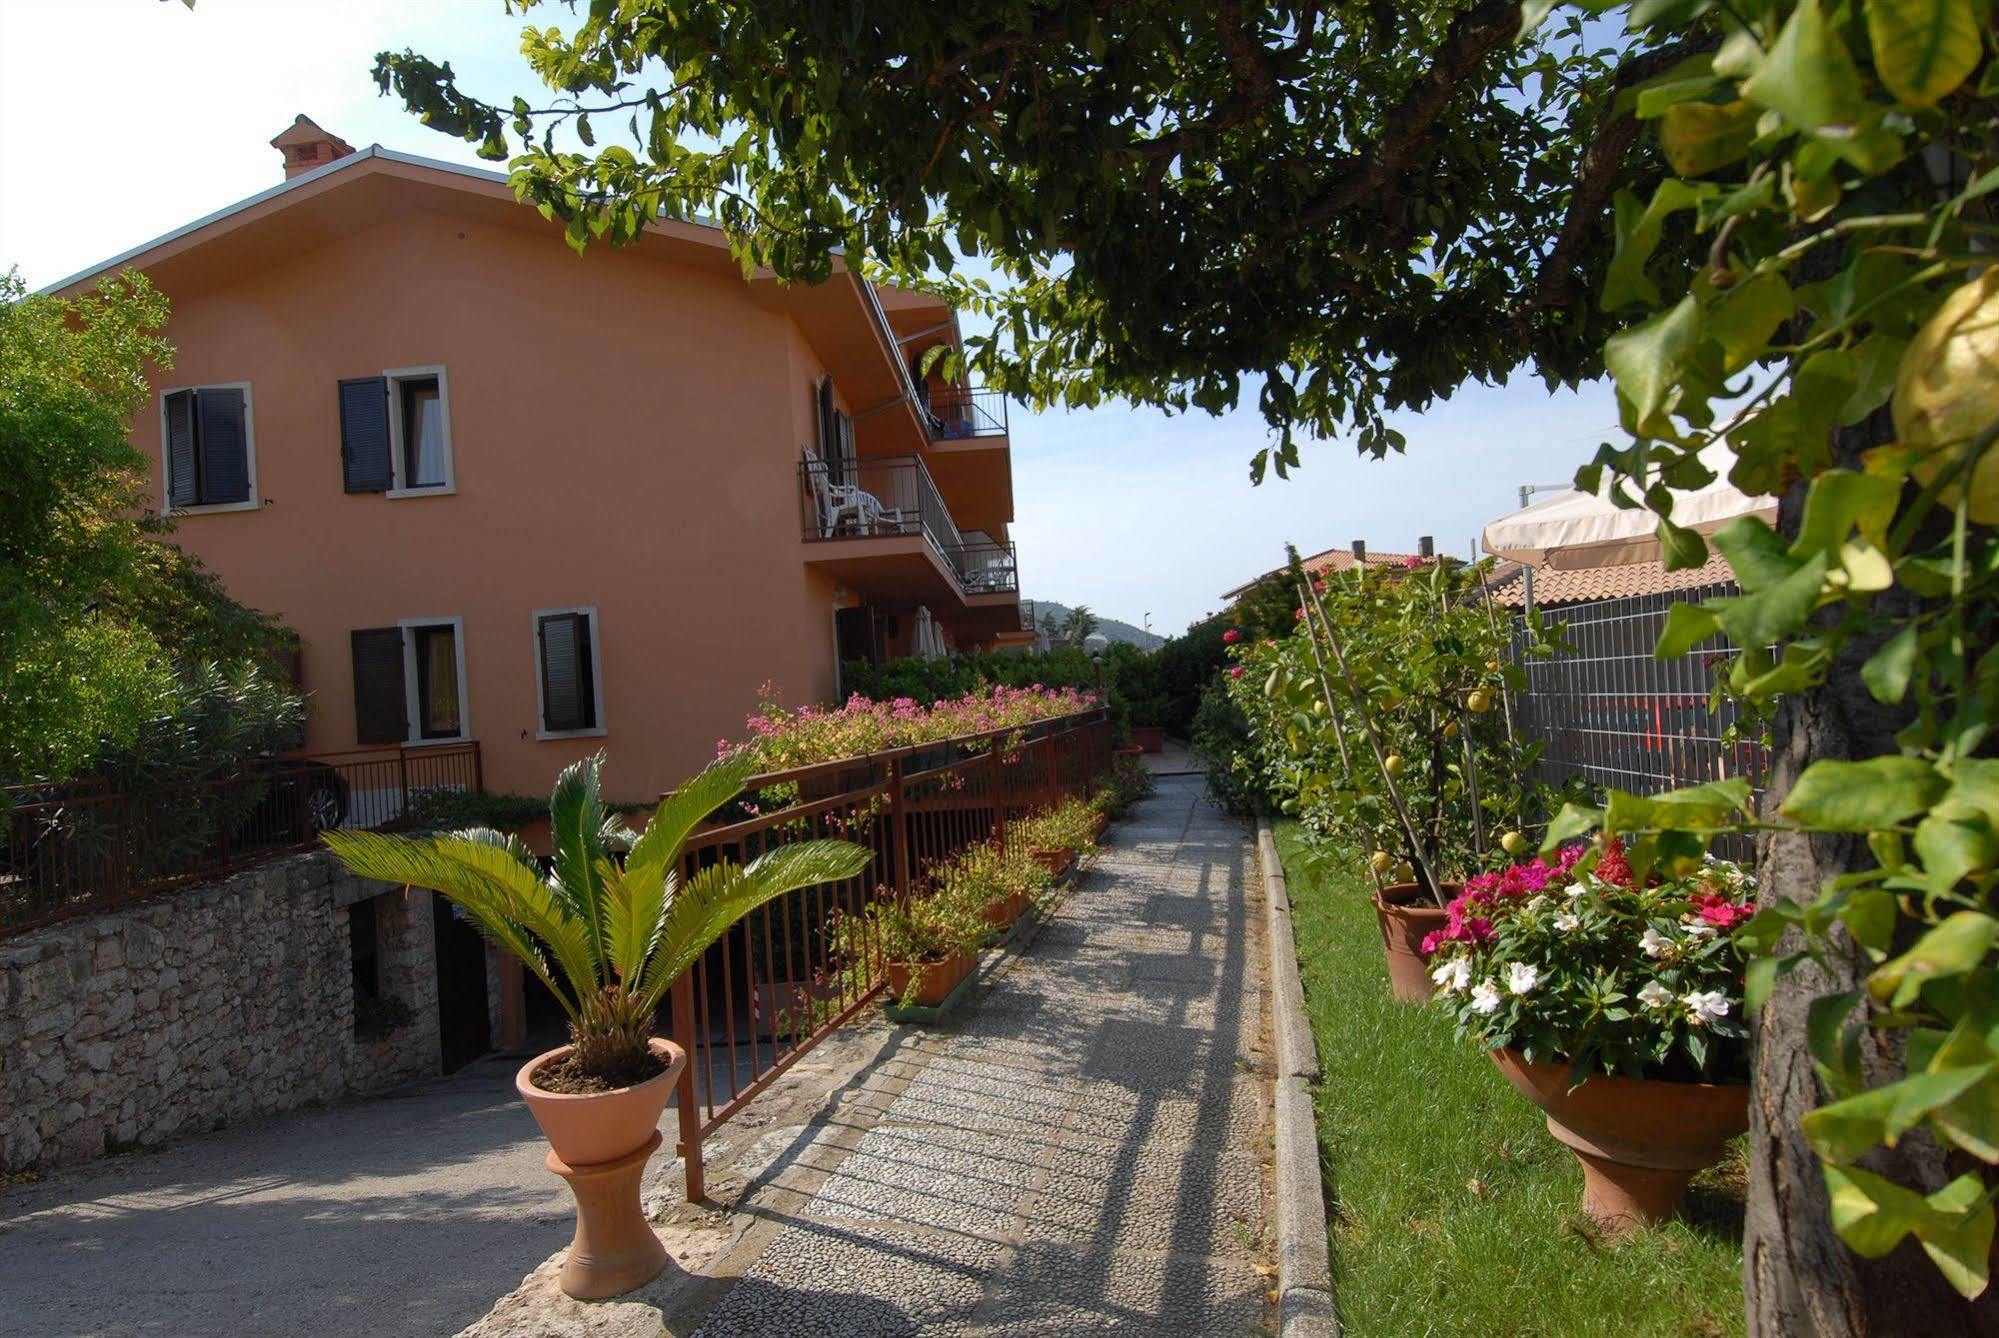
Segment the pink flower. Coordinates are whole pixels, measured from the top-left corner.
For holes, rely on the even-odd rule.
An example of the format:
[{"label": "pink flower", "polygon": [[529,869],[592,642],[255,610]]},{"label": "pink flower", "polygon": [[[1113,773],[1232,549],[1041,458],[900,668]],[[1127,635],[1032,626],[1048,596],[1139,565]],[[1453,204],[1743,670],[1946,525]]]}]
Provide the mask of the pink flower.
[{"label": "pink flower", "polygon": [[1613,837],[1607,844],[1595,868],[1595,874],[1600,880],[1617,886],[1628,887],[1632,886],[1634,878],[1633,870],[1625,856],[1621,840]]},{"label": "pink flower", "polygon": [[1305,619],[1306,615],[1304,608],[1301,606],[1294,611],[1295,620],[1302,621]]},{"label": "pink flower", "polygon": [[1446,941],[1444,930],[1435,930],[1424,936],[1419,946],[1420,951],[1425,957],[1434,954]]},{"label": "pink flower", "polygon": [[1228,629],[1223,633],[1222,640],[1224,644],[1233,645],[1240,641],[1241,637],[1239,631],[1235,629]]},{"label": "pink flower", "polygon": [[1240,679],[1244,673],[1244,667],[1239,665],[1231,668],[1229,672],[1232,679]]},{"label": "pink flower", "polygon": [[1404,559],[1403,566],[1409,570],[1421,569],[1427,565],[1427,560],[1419,556],[1409,556]]}]

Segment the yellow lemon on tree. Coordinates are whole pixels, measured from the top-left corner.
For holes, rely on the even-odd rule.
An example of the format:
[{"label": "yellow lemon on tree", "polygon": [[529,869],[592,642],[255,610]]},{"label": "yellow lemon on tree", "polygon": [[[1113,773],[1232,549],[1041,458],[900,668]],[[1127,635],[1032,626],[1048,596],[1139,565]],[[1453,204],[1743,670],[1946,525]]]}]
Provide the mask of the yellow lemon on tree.
[{"label": "yellow lemon on tree", "polygon": [[1384,759],[1383,768],[1389,776],[1398,776],[1403,773],[1405,766],[1403,758],[1396,754],[1390,754]]},{"label": "yellow lemon on tree", "polygon": [[[1999,268],[1989,268],[1977,279],[1961,286],[1944,301],[1904,352],[1893,397],[1893,418],[1898,444],[1924,451],[1925,457],[1914,469],[1917,478],[1926,483],[1970,447],[1975,438],[1999,422]],[[1989,447],[1971,475],[1968,512],[1980,524],[1999,524],[1999,446]],[[1955,504],[1957,488],[1945,491],[1944,500]]]},{"label": "yellow lemon on tree", "polygon": [[1376,873],[1385,875],[1393,869],[1396,861],[1388,851],[1376,849],[1370,857],[1370,865]]},{"label": "yellow lemon on tree", "polygon": [[1523,852],[1527,846],[1527,841],[1519,831],[1507,831],[1500,839],[1501,846],[1508,854],[1517,855]]},{"label": "yellow lemon on tree", "polygon": [[1484,714],[1490,710],[1492,703],[1491,695],[1486,689],[1475,689],[1466,697],[1466,705],[1468,709],[1477,714]]}]

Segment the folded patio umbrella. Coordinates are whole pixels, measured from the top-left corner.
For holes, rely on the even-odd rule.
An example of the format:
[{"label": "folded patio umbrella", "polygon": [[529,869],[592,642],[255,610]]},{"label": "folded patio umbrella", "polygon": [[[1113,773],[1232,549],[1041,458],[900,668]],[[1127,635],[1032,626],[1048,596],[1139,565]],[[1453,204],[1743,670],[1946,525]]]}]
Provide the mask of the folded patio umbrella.
[{"label": "folded patio umbrella", "polygon": [[[1661,559],[1661,549],[1656,536],[1657,518],[1646,509],[1621,509],[1608,500],[1609,482],[1606,478],[1604,496],[1570,488],[1488,523],[1482,534],[1485,552],[1536,567],[1566,570],[1625,565]],[[1716,444],[1702,454],[1703,463],[1718,473],[1714,482],[1696,491],[1674,491],[1673,521],[1702,533],[1711,533],[1739,515],[1776,516],[1777,499],[1747,495],[1726,480],[1735,460],[1725,445]]]}]

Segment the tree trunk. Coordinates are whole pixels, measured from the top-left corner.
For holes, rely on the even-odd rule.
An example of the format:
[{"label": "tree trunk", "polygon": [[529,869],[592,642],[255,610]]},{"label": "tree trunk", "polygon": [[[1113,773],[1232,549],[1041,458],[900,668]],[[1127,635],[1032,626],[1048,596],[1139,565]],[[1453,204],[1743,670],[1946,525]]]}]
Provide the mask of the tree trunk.
[{"label": "tree trunk", "polygon": [[[1754,1338],[1922,1334],[1924,1338],[1999,1333],[1999,1297],[1992,1288],[1975,1304],[1958,1296],[1912,1239],[1879,1261],[1862,1259],[1840,1242],[1832,1227],[1821,1165],[1801,1134],[1800,1118],[1825,1100],[1807,1045],[1807,1015],[1814,998],[1855,988],[1868,969],[1864,958],[1840,930],[1832,942],[1832,969],[1807,962],[1781,980],[1755,1023],[1749,1142],[1750,1178],[1744,1245],[1747,1328]],[[1770,818],[1805,765],[1823,759],[1851,760],[1897,751],[1894,736],[1907,717],[1874,701],[1859,681],[1859,668],[1874,647],[1850,645],[1822,688],[1782,701],[1773,723],[1773,749],[1763,810]],[[1811,902],[1832,879],[1872,863],[1860,837],[1772,834],[1759,849],[1760,900]],[[1932,1193],[1953,1178],[1940,1148],[1927,1136],[1910,1136],[1894,1149],[1876,1149],[1860,1165],[1908,1186]],[[1883,414],[1835,437],[1836,456],[1850,467],[1866,447],[1891,438]],[[1870,1085],[1891,1081],[1901,1074],[1899,1053],[1869,1036],[1862,1049]],[[1795,488],[1780,508],[1780,530],[1796,535],[1803,493]]]}]

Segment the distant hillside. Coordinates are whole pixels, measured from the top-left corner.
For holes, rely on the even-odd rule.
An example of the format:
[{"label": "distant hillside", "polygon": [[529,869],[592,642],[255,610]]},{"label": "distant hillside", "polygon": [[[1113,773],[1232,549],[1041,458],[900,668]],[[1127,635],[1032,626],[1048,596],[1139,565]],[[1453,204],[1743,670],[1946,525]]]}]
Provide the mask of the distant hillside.
[{"label": "distant hillside", "polygon": [[[1166,638],[1128,623],[1099,614],[1098,631],[1111,641],[1131,644],[1149,652],[1163,645]],[[1053,601],[1035,600],[1036,624],[1044,642],[1048,631],[1059,626],[1068,618],[1070,607]]]}]

